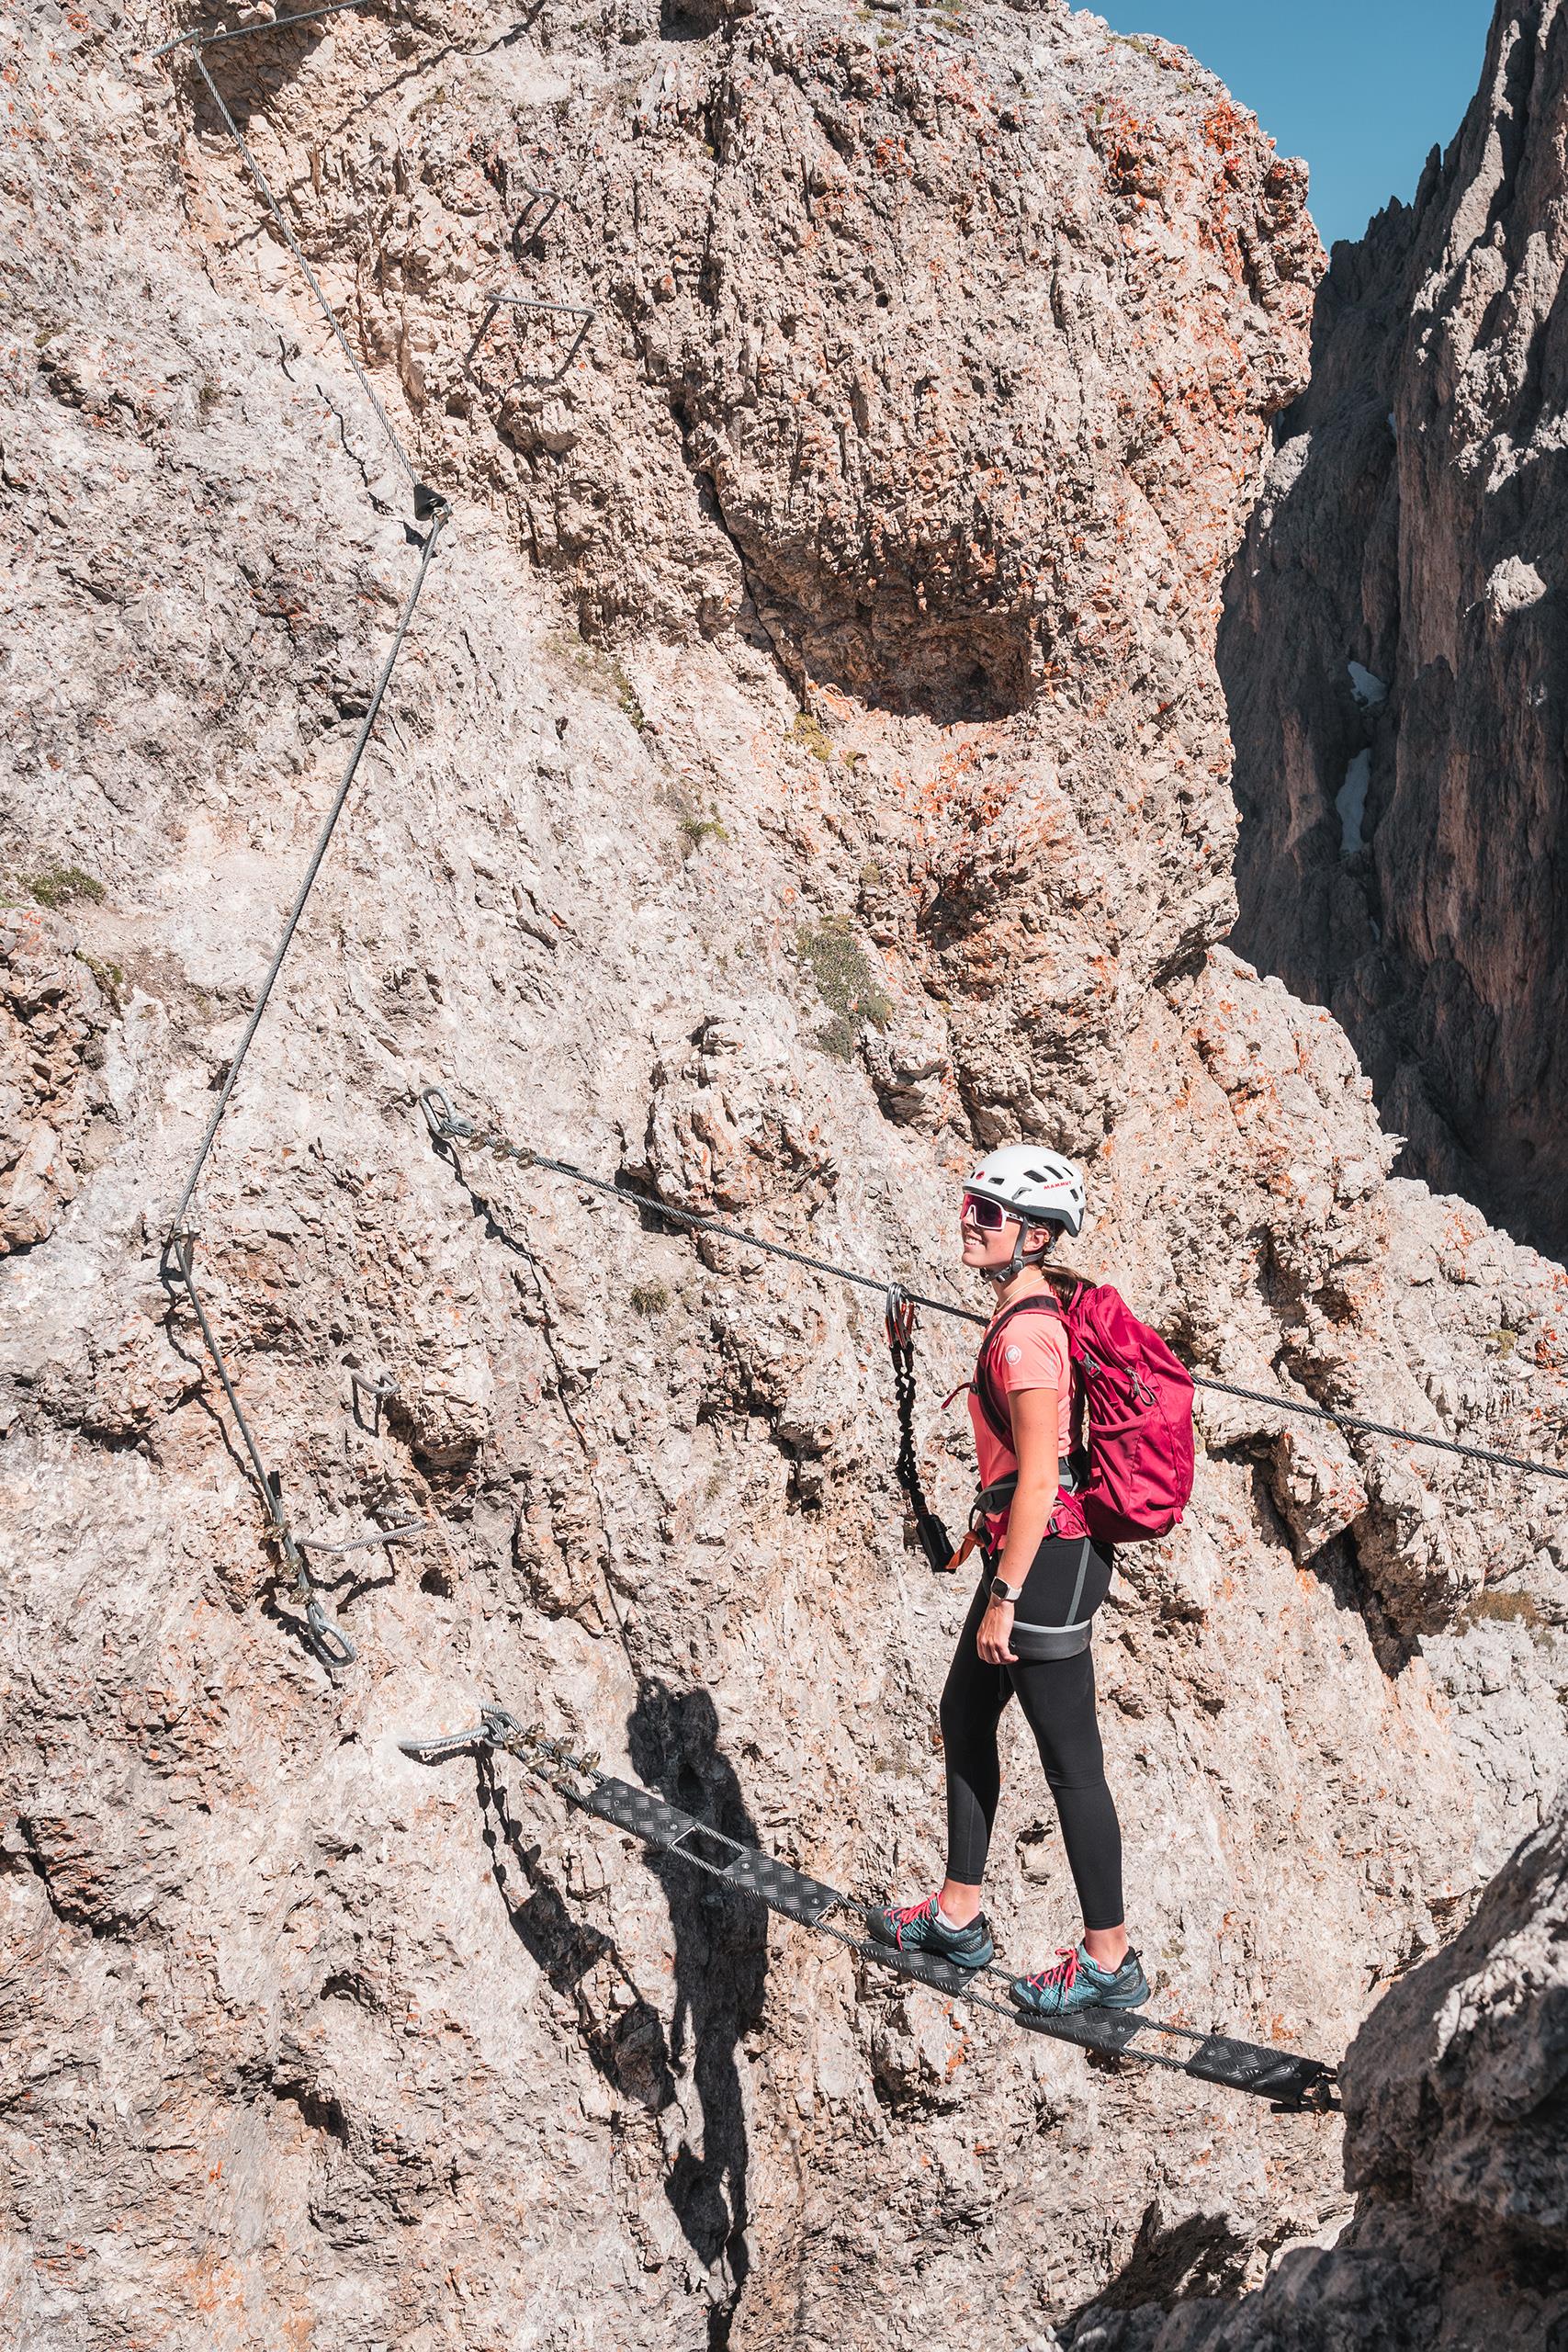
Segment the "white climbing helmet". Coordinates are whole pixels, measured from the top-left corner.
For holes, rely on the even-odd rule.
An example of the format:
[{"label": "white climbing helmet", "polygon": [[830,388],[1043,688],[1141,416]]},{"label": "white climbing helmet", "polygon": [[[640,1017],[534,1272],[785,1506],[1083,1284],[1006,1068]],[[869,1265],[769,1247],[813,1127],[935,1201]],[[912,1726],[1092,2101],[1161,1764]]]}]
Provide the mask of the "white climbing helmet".
[{"label": "white climbing helmet", "polygon": [[1081,1230],[1086,1206],[1086,1193],[1081,1170],[1068,1159],[1033,1145],[1022,1144],[1005,1147],[989,1153],[964,1182],[964,1192],[995,1202],[1026,1225],[1051,1223],[1076,1238]]}]

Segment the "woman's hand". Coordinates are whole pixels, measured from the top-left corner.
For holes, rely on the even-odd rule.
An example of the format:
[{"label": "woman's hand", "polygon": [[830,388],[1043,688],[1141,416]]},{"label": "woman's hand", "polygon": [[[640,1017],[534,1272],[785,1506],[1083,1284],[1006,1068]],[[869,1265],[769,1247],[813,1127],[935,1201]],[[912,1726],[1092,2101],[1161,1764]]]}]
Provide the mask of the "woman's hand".
[{"label": "woman's hand", "polygon": [[1013,1604],[992,1598],[977,1628],[976,1642],[978,1656],[987,1665],[998,1666],[1017,1661],[1011,1647],[1014,1611]]}]

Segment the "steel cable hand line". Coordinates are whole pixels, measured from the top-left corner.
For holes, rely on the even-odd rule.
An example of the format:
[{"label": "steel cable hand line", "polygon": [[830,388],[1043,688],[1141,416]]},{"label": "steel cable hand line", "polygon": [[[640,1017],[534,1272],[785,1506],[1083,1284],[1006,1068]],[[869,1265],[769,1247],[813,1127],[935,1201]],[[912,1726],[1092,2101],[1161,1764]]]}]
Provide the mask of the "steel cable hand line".
[{"label": "steel cable hand line", "polygon": [[281,18],[273,18],[237,28],[197,27],[142,55],[144,63],[156,62],[175,51],[188,48],[213,46],[290,29],[297,26],[362,8],[367,0],[329,0],[329,5],[300,11]]},{"label": "steel cable hand line", "polygon": [[[423,547],[421,560],[334,798],[321,827],[312,854],[187,1177],[164,1241],[163,1278],[187,1295],[264,1496],[285,1566],[293,1577],[313,1646],[325,1664],[350,1664],[357,1653],[349,1638],[328,1619],[316,1593],[309,1566],[309,1548],[291,1530],[276,1475],[266,1471],[211,1322],[196,1289],[192,1261],[198,1229],[191,1218],[197,1188],[280,970],[301,920],[372,731],[427,575],[449,509],[436,500]],[[396,1540],[386,1535],[367,1541]]]},{"label": "steel cable hand line", "polygon": [[[558,1174],[684,1228],[703,1231],[762,1250],[811,1271],[827,1274],[886,1296],[889,1285],[885,1276],[868,1274],[728,1225],[711,1216],[677,1207],[521,1145],[514,1145],[498,1133],[479,1131],[470,1120],[454,1113],[441,1089],[431,1087],[423,1091],[419,1100],[436,1144],[450,1147],[460,1141],[525,1167],[536,1167]],[[954,1304],[905,1290],[900,1295],[910,1303],[981,1325],[988,1318]]]},{"label": "steel cable hand line", "polygon": [[185,1227],[194,1193],[285,958],[303,914],[372,731],[422,592],[449,508],[438,501],[423,545],[421,560],[336,793],[324,820],[273,957],[231,1061],[172,1221],[175,1229]]},{"label": "steel cable hand line", "polygon": [[425,524],[419,561],[333,799],[319,830],[311,855],[223,1081],[164,1238],[161,1271],[165,1285],[188,1298],[264,1500],[283,1566],[294,1581],[310,1645],[328,1667],[352,1662],[356,1648],[322,1609],[310,1565],[311,1552],[339,1555],[374,1544],[407,1540],[419,1524],[367,1533],[346,1544],[324,1544],[294,1533],[276,1472],[268,1471],[195,1278],[194,1259],[198,1232],[195,1206],[197,1186],[334,833],[381,709],[451,508],[421,480],[350,345],[290,227],[205,65],[202,51],[209,43],[262,36],[359,6],[361,0],[339,0],[339,5],[231,31],[200,29],[152,53],[160,57],[187,50],[226,127],[300,268],[340,349],[374,413],[412,488],[414,520]]},{"label": "steel cable hand line", "polygon": [[291,17],[228,30],[197,30],[152,52],[148,62],[179,51],[187,51],[280,232],[302,271],[325,322],[416,495],[416,509],[424,488],[402,443],[354,352],[289,223],[207,67],[204,53],[207,47],[287,31],[292,26],[357,9],[364,0],[337,0],[337,5]]},{"label": "steel cable hand line", "polygon": [[[420,1103],[436,1146],[454,1157],[461,1143],[525,1167],[537,1167],[687,1229],[709,1233],[776,1256],[807,1269],[886,1295],[896,1290],[899,1301],[980,1327],[991,1319],[978,1311],[889,1283],[886,1276],[870,1274],[752,1233],[696,1212],[682,1209],[506,1138],[454,1112],[443,1090],[432,1086],[421,1093]],[[1566,1467],[1418,1431],[1238,1385],[1191,1371],[1197,1387],[1260,1404],[1277,1411],[1463,1457],[1520,1473],[1568,1482]]]},{"label": "steel cable hand line", "polygon": [[[871,1907],[706,1825],[646,1789],[603,1774],[597,1755],[581,1756],[495,1704],[481,1706],[479,1724],[465,1730],[399,1741],[402,1753],[432,1765],[477,1748],[510,1753],[534,1777],[572,1805],[761,1902],[777,1914],[844,1946],[863,1961],[1003,2017],[1015,2025],[1109,2056],[1131,2059],[1271,2100],[1279,2110],[1322,2113],[1337,2109],[1335,2068],[1291,2051],[1126,2011],[1084,2011],[1055,2018],[1024,2011],[984,1988],[1008,1980],[1009,1971],[997,1965],[970,1973],[921,1951],[906,1951],[875,1941],[865,1932]],[[833,1924],[834,1913],[853,1925]]]}]

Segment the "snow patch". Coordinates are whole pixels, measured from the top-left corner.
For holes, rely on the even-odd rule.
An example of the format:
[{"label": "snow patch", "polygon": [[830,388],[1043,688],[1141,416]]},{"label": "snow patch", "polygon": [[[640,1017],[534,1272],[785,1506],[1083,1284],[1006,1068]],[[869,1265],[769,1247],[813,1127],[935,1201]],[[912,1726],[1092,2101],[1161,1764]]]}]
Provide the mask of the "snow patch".
[{"label": "snow patch", "polygon": [[1363,708],[1375,708],[1386,701],[1388,684],[1361,664],[1352,660],[1348,662],[1347,669],[1355,698]]},{"label": "snow patch", "polygon": [[1371,754],[1370,749],[1364,749],[1353,755],[1348,765],[1344,782],[1336,797],[1336,808],[1341,821],[1341,856],[1348,859],[1354,856],[1366,846],[1362,828],[1369,786]]}]

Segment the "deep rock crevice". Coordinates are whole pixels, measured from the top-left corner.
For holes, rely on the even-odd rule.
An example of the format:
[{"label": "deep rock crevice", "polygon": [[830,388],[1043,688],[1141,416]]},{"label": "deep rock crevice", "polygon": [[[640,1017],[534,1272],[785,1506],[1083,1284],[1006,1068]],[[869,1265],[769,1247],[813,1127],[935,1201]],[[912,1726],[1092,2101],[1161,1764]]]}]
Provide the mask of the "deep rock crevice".
[{"label": "deep rock crevice", "polygon": [[1452,145],[1430,161],[1413,205],[1391,204],[1359,243],[1338,246],[1316,300],[1310,388],[1280,422],[1262,494],[1229,581],[1218,649],[1236,750],[1238,951],[1342,1020],[1372,1081],[1386,1125],[1406,1139],[1401,1170],[1470,1198],[1528,1240],[1560,1254],[1568,1239],[1561,1181],[1568,1138],[1561,939],[1562,695],[1556,567],[1565,477],[1554,424],[1565,377],[1559,260],[1568,43],[1555,6],[1504,0],[1495,12],[1479,91]]}]

